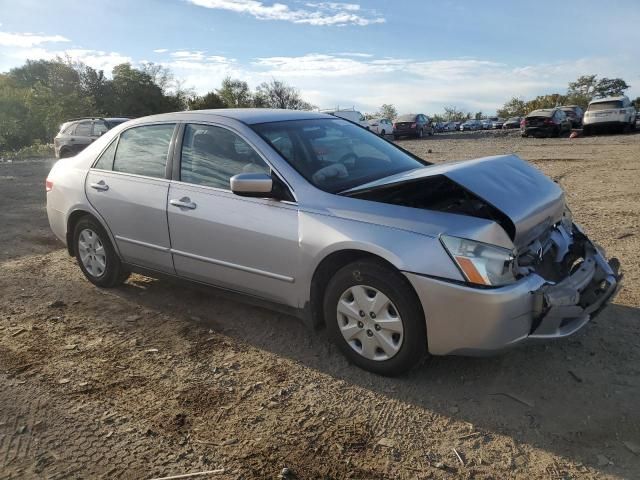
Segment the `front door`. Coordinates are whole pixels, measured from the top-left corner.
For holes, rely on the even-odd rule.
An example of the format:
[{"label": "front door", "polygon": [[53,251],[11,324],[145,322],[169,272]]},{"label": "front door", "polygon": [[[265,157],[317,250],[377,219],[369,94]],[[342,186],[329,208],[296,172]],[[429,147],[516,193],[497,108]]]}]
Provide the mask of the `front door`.
[{"label": "front door", "polygon": [[103,153],[87,176],[85,189],[90,202],[106,222],[114,237],[121,255],[125,262],[168,273],[174,273],[166,212],[167,197],[169,188],[169,181],[166,174],[167,159],[175,124],[155,124],[130,128],[119,135]]},{"label": "front door", "polygon": [[174,263],[177,275],[250,294],[297,307],[294,289],[298,263],[298,210],[296,204],[269,199],[239,197],[230,191],[229,181],[232,176],[242,173],[269,172],[269,167],[255,149],[236,133],[222,126],[186,124],[181,151],[180,180],[172,182],[169,190],[168,219]]}]

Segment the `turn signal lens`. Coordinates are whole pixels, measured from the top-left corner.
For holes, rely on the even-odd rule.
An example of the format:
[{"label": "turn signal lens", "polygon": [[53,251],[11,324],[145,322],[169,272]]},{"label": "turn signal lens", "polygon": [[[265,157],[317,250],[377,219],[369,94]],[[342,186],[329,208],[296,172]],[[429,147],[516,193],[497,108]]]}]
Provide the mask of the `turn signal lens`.
[{"label": "turn signal lens", "polygon": [[45,185],[46,192],[50,192],[53,188],[53,181],[46,178]]},{"label": "turn signal lens", "polygon": [[468,282],[479,285],[494,286],[507,285],[516,281],[513,270],[514,256],[512,251],[504,248],[475,241],[446,235],[440,237],[442,243]]}]

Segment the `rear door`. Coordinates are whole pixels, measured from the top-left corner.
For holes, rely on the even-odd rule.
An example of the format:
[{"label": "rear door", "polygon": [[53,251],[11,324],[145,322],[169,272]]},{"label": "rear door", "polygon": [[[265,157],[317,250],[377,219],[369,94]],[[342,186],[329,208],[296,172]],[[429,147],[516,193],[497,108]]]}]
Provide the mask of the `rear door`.
[{"label": "rear door", "polygon": [[167,163],[175,127],[175,123],[162,123],[134,127],[124,131],[106,149],[91,169],[87,177],[85,189],[90,202],[106,222],[114,237],[123,260],[129,263],[168,273],[175,273],[171,256],[166,207],[169,184],[167,173]]},{"label": "rear door", "polygon": [[295,203],[262,198],[248,198],[235,195],[230,190],[230,177],[242,173],[270,172],[270,167],[250,144],[236,132],[223,126],[186,124],[184,130],[181,152],[180,169],[170,187],[169,195],[168,218],[175,269],[180,276],[254,295],[294,306],[298,304],[294,291],[294,284],[298,263],[298,209]]},{"label": "rear door", "polygon": [[93,141],[92,134],[92,120],[85,120],[77,123],[70,139],[71,150],[75,153],[77,153],[81,151]]}]

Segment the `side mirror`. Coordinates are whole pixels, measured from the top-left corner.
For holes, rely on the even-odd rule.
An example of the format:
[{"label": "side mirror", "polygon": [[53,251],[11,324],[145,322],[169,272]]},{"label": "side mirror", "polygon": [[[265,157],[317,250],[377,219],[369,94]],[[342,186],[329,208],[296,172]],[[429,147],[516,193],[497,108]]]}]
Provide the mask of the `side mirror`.
[{"label": "side mirror", "polygon": [[269,174],[263,173],[243,173],[231,177],[230,182],[231,191],[235,194],[240,196],[266,198],[267,197],[272,197],[273,185],[273,179]]}]

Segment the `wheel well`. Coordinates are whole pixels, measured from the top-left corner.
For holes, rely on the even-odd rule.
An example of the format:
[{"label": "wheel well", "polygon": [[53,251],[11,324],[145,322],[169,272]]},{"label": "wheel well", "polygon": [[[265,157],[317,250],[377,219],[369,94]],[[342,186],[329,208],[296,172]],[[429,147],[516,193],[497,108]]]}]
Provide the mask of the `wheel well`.
[{"label": "wheel well", "polygon": [[67,246],[68,252],[70,256],[75,256],[75,248],[73,236],[74,231],[76,225],[81,218],[88,216],[94,218],[96,218],[88,212],[81,210],[77,210],[72,212],[68,219],[67,226],[66,234]]},{"label": "wheel well", "polygon": [[323,304],[325,288],[327,284],[335,273],[341,268],[348,264],[358,260],[367,259],[375,260],[388,267],[395,269],[397,268],[383,258],[369,252],[358,250],[342,250],[330,254],[321,261],[315,271],[311,281],[310,294],[310,311],[312,324],[314,328],[318,328],[324,325],[324,319]]}]

